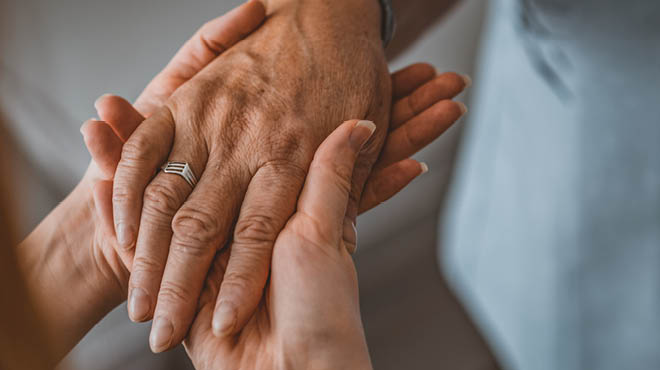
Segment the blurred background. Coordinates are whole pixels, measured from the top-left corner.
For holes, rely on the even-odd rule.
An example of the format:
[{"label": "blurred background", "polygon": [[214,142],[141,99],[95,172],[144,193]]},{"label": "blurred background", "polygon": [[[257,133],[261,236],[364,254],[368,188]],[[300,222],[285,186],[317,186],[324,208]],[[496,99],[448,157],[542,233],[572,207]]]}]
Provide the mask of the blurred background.
[{"label": "blurred background", "polygon": [[[438,70],[471,74],[474,87],[460,97],[471,110],[465,118],[415,158],[427,162],[431,170],[399,195],[358,220],[359,246],[357,256],[363,318],[375,369],[496,369],[499,363],[505,369],[660,369],[660,103],[660,5],[657,1],[571,0],[463,0],[406,52],[391,62],[392,71],[419,60],[433,63]],[[81,123],[94,115],[93,100],[109,92],[133,99],[199,25],[239,4],[240,0],[160,0],[157,7],[150,0],[24,0],[7,3],[1,16],[0,102],[22,151],[17,156],[26,233],[76,185],[90,160],[78,131]],[[182,349],[155,356],[148,349],[149,324],[130,323],[124,304],[102,321],[65,360],[76,369],[191,369]]]}]

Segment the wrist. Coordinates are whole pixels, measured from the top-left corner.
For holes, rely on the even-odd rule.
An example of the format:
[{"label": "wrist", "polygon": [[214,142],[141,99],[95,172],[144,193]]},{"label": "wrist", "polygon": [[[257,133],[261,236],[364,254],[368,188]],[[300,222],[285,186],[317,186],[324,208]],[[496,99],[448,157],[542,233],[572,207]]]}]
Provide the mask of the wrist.
[{"label": "wrist", "polygon": [[[291,11],[301,23],[306,34],[312,35],[318,33],[335,35],[342,39],[358,36],[365,41],[372,42],[382,48],[382,9],[378,0],[266,0],[267,13],[274,16]],[[310,27],[305,27],[306,22]]]},{"label": "wrist", "polygon": [[301,334],[288,337],[282,340],[282,348],[279,368],[286,369],[300,369],[321,370],[340,369],[371,370],[372,366],[364,333],[361,322],[350,324],[334,326],[331,330],[323,330],[318,336]]},{"label": "wrist", "polygon": [[97,225],[92,192],[91,181],[83,179],[70,195],[49,214],[18,248],[18,258],[35,301],[47,323],[47,332],[51,335],[58,347],[57,352],[61,357],[65,354],[102,318],[125,299],[121,286],[106,255],[96,246],[97,232]]}]

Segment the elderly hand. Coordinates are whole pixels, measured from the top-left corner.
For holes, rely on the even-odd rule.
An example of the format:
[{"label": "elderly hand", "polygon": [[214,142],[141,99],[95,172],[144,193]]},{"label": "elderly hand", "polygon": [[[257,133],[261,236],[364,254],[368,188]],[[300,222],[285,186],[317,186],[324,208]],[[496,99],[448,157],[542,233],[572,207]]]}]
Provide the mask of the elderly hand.
[{"label": "elderly hand", "polygon": [[221,254],[216,257],[200,301],[199,310],[185,345],[196,369],[372,369],[360,316],[356,271],[344,240],[355,237],[344,234],[354,232],[343,227],[348,204],[354,166],[361,149],[376,128],[372,121],[347,121],[334,131],[320,146],[313,160],[295,212],[276,239],[273,249],[271,275],[257,310],[240,333],[232,337],[215,337],[211,325],[216,299],[227,268],[227,254]]},{"label": "elderly hand", "polygon": [[[100,204],[94,200],[95,190],[97,197],[104,195],[104,179],[111,179],[123,143],[107,125],[89,121],[81,130],[88,140],[88,144],[100,150],[100,155],[91,163],[87,172],[76,188],[34,229],[17,250],[19,254],[18,258],[34,296],[35,303],[44,308],[41,313],[46,324],[46,331],[52,336],[57,356],[63,356],[105,315],[126,299],[128,280],[127,259],[118,254],[115,239],[112,234],[104,232],[96,211]],[[140,100],[144,113],[149,114],[149,103],[155,104],[206,65],[216,54],[216,50],[209,49],[205,46],[220,43],[230,46],[258,25],[264,18],[264,8],[260,4],[251,3],[206,25],[186,44],[163,72],[159,74],[145,91]],[[119,124],[115,128],[121,133],[132,131],[134,127]]]},{"label": "elderly hand", "polygon": [[[393,90],[393,98],[392,121],[386,143],[373,172],[369,176],[359,208],[363,212],[390,198],[425,170],[425,166],[408,157],[430,143],[449,127],[465,110],[464,105],[449,100],[460,92],[466,83],[465,78],[453,73],[447,73],[437,76],[434,69],[426,64],[415,64],[393,74],[391,78]],[[115,96],[107,96],[99,99],[97,106],[102,108],[99,112],[100,117],[117,131],[117,127],[137,127],[143,119],[127,101]],[[108,225],[108,229],[112,231],[111,191],[105,191],[102,198],[97,199],[97,203],[105,206],[98,207],[102,217]],[[93,157],[101,156],[104,148],[98,145],[101,141],[88,136],[87,143]],[[354,239],[346,243],[350,250],[355,249]],[[112,185],[106,183],[103,187],[109,189]],[[116,161],[107,166],[115,168]],[[223,255],[228,255],[229,251],[222,251]],[[346,225],[348,230],[352,230],[351,225]]]},{"label": "elderly hand", "polygon": [[[230,335],[240,329],[251,316],[261,297],[268,276],[273,242],[292,213],[314,152],[323,139],[344,119],[358,117],[372,120],[381,124],[357,164],[347,216],[351,223],[357,214],[360,193],[384,141],[391,97],[390,82],[379,36],[380,12],[376,1],[353,0],[321,1],[269,0],[269,19],[259,30],[233,48],[176,91],[163,107],[142,123],[124,145],[113,188],[113,217],[118,239],[125,251],[135,253],[129,285],[129,315],[135,322],[154,318],[150,340],[152,350],[159,352],[171,348],[182,340],[192,321],[203,283],[216,251],[229,244],[231,256],[215,314],[216,335]],[[199,181],[194,189],[181,176],[155,171],[167,161],[187,162]],[[459,76],[453,83],[460,89],[465,85]],[[455,105],[454,114],[459,115],[461,110]]]},{"label": "elderly hand", "polygon": [[[185,43],[165,68],[147,86],[135,103],[136,109],[116,109],[117,105],[121,105],[126,101],[109,96],[102,97],[95,104],[99,115],[114,123],[113,129],[99,121],[89,120],[80,128],[89,148],[92,148],[92,161],[82,181],[93,187],[96,208],[100,208],[101,213],[107,212],[112,203],[107,202],[112,192],[112,180],[120,157],[123,144],[141,121],[158,109],[175,90],[198,73],[227,49],[257,28],[265,18],[265,9],[260,2],[249,2],[238,7],[226,14],[207,23],[196,32],[190,40]],[[105,220],[105,228],[99,228],[94,239],[94,249],[108,261],[108,268],[117,278],[121,286],[126,287],[128,282],[128,270],[132,266],[133,255],[117,247],[112,224]],[[126,294],[126,289],[122,289],[122,294]]]}]

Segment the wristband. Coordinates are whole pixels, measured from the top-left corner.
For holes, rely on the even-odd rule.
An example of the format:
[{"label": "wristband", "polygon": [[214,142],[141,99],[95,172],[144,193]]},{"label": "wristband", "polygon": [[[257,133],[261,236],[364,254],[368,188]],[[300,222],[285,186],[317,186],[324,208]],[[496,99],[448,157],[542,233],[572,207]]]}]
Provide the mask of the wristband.
[{"label": "wristband", "polygon": [[394,35],[396,27],[396,24],[393,11],[392,0],[379,0],[382,10],[382,24],[381,35],[385,48],[390,43]]}]

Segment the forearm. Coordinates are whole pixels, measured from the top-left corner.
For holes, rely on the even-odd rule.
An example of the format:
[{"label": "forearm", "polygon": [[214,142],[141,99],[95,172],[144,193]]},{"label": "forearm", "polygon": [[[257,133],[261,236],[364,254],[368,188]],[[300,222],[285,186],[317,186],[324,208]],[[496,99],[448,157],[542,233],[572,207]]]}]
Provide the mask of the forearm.
[{"label": "forearm", "polygon": [[61,358],[99,321],[111,310],[124,300],[121,284],[113,274],[113,268],[100,250],[94,247],[95,229],[95,217],[91,190],[84,180],[58,207],[49,214],[18,248],[18,259],[38,309],[47,322],[47,333],[56,347],[56,355]]},{"label": "forearm", "polygon": [[402,53],[428,30],[432,26],[450,10],[459,0],[392,0],[397,26],[396,34],[394,38],[386,51],[388,59],[392,59]]}]

